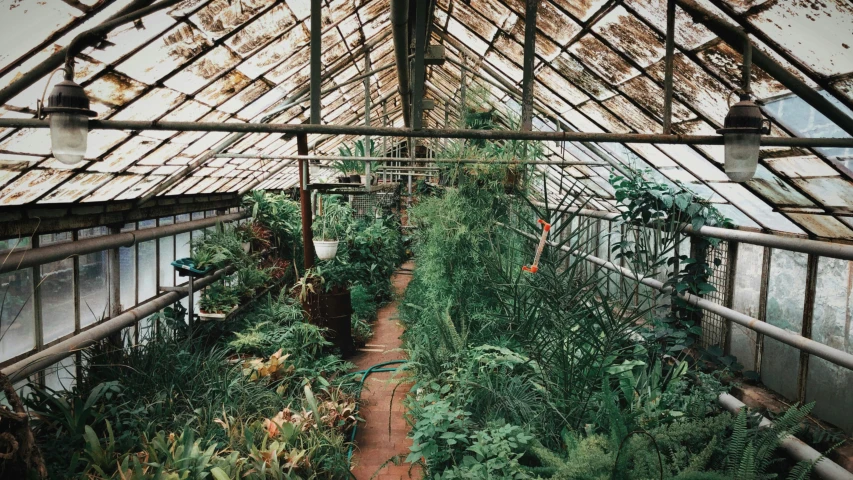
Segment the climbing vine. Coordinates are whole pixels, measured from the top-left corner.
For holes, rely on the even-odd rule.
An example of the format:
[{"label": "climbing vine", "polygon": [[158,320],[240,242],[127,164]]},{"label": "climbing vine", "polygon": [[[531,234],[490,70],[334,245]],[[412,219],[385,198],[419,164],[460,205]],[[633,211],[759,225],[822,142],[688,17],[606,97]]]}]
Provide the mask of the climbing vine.
[{"label": "climbing vine", "polygon": [[[656,333],[659,337],[672,340],[667,348],[672,351],[679,351],[694,345],[702,333],[701,322],[701,311],[677,295],[684,293],[701,296],[714,292],[716,288],[709,282],[715,267],[721,266],[721,260],[712,254],[721,240],[695,234],[700,228],[706,226],[730,228],[732,223],[706,199],[700,197],[679,182],[667,183],[653,179],[651,170],[632,170],[629,176],[611,176],[610,182],[615,191],[615,198],[624,207],[618,222],[626,233],[612,246],[616,259],[623,258],[635,272],[645,276],[658,276],[666,272],[665,285],[672,287],[670,309],[657,318]],[[691,254],[682,254],[680,245],[688,236],[692,245]],[[694,230],[691,234],[685,231],[688,225]]]}]

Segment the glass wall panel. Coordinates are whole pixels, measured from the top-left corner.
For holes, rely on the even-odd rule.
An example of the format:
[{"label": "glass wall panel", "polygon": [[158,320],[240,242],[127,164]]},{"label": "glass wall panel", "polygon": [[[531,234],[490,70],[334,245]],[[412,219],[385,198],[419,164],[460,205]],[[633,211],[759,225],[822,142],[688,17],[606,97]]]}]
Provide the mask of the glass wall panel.
[{"label": "glass wall panel", "polygon": [[[818,263],[815,301],[812,328],[812,338],[816,341],[853,354],[853,333],[851,326],[853,303],[853,262],[828,258],[821,258]],[[853,432],[853,416],[850,412],[850,407],[853,403],[853,371],[849,370],[812,355],[809,359],[806,393],[806,402],[817,401],[813,412],[817,416],[834,424],[849,433]]]},{"label": "glass wall panel", "polygon": [[[760,293],[764,247],[742,243],[738,245],[735,275],[732,296],[732,309],[755,318],[759,317]],[[756,370],[755,359],[757,343],[757,334],[752,330],[731,322],[730,354],[734,355],[746,370]]]},{"label": "glass wall panel", "polygon": [[60,391],[70,390],[76,383],[76,375],[75,356],[73,355],[53,365],[44,370],[45,378],[45,386],[53,390]]},{"label": "glass wall panel", "polygon": [[[75,327],[75,310],[73,276],[74,261],[70,258],[62,260],[40,266],[41,281],[39,287],[40,304],[44,343],[48,343],[74,331]],[[57,234],[39,235],[40,246],[45,246],[72,241],[72,236],[69,231]]]},{"label": "glass wall panel", "polygon": [[[157,294],[157,273],[156,250],[156,240],[149,240],[151,241],[142,242],[137,245],[138,291],[138,300],[140,303],[153,297]],[[156,220],[139,221],[139,229],[150,228],[156,225]]]},{"label": "glass wall panel", "polygon": [[[36,345],[36,334],[33,299],[32,269],[28,268],[0,275],[0,362],[32,350]],[[12,250],[26,249],[30,247],[29,238],[0,241],[0,257]]]},{"label": "glass wall panel", "polygon": [[[171,262],[175,260],[175,253],[174,236],[169,236],[158,239],[159,245],[159,282],[160,286],[174,286],[174,282],[175,274]],[[159,226],[170,225],[174,223],[173,217],[164,217],[159,220]]]},{"label": "glass wall panel", "polygon": [[[109,272],[107,251],[98,252],[79,256],[78,264],[80,321],[81,328],[92,324],[109,316],[108,305],[109,293],[108,280]],[[98,227],[78,231],[78,238],[83,239],[106,235],[110,232],[107,227]]]},{"label": "glass wall panel", "polygon": [[[175,257],[177,259],[190,257],[190,248],[191,235],[189,232],[175,235]],[[182,214],[175,217],[176,224],[190,221],[190,214]],[[175,285],[186,283],[186,277],[179,277],[176,272],[173,272],[175,276]]]},{"label": "glass wall panel", "polygon": [[[766,313],[766,322],[797,334],[801,333],[807,271],[807,254],[774,249],[771,256]],[[799,350],[770,338],[765,337],[761,368],[762,381],[770,388],[792,400],[798,397],[797,385],[799,366]]]},{"label": "glass wall panel", "polygon": [[[121,310],[123,311],[132,307],[137,304],[136,295],[137,290],[136,269],[136,245],[129,247],[123,247],[119,249],[120,271],[120,280],[121,284],[120,293]],[[124,226],[121,231],[124,232],[135,230],[135,224],[130,223]]]}]

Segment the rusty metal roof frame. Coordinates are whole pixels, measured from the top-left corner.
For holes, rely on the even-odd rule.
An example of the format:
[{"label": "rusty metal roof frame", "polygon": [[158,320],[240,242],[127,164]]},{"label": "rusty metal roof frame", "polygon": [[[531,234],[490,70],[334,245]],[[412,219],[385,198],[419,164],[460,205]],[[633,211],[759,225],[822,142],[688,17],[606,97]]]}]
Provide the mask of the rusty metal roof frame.
[{"label": "rusty metal roof frame", "polygon": [[[661,133],[664,121],[665,60],[673,62],[672,131],[683,135],[708,134],[723,121],[727,93],[739,87],[739,54],[722,28],[741,29],[752,38],[757,53],[778,64],[775,77],[787,75],[811,89],[817,88],[842,111],[853,106],[853,62],[849,53],[853,9],[849,0],[830,0],[810,10],[767,0],[676,0],[672,57],[666,56],[666,0],[594,0],[583,3],[541,0],[538,11],[531,85],[523,83],[526,3],[522,0],[439,0],[431,3],[429,39],[445,45],[450,62],[426,68],[425,96],[439,99],[444,107],[424,113],[427,124],[446,127],[460,122],[460,81],[472,75],[489,86],[489,101],[505,124],[520,112],[524,87],[534,87],[533,130],[637,134]],[[116,29],[78,57],[78,77],[104,119],[124,121],[257,123],[270,112],[307,93],[309,2],[297,0],[185,0],[175,8],[143,19],[141,24]],[[0,128],[0,205],[82,203],[192,193],[237,192],[292,182],[292,169],[261,160],[216,158],[215,151],[270,155],[293,155],[296,144],[277,133],[248,133],[225,145],[223,132],[100,131],[90,137],[93,161],[68,170],[49,158],[45,130]],[[716,203],[741,225],[772,232],[853,241],[853,181],[843,161],[853,162],[853,148],[842,152],[845,157],[812,148],[771,146],[766,141],[756,178],[745,184],[731,184],[722,173],[720,146],[641,145],[625,138],[619,143],[545,142],[547,157],[607,161],[617,170],[627,163],[648,167],[668,181],[679,180]],[[372,66],[393,62],[393,45],[381,40],[392,31],[388,0],[323,0],[324,67],[323,123],[343,126],[361,123],[368,104],[371,118],[393,127],[403,127],[394,69],[371,74],[369,103],[360,82],[348,81],[363,74],[366,54]],[[2,34],[16,36],[17,43],[0,54],[0,90],[21,76],[33,85],[0,106],[1,119],[33,119],[33,102],[46,81],[38,67],[80,31],[152,2],[125,0],[96,0],[90,5],[21,0],[0,21]],[[543,166],[550,183],[583,185],[601,209],[615,210],[607,189],[608,168],[579,166],[562,169]],[[752,78],[759,101],[775,102],[792,94],[791,79],[779,82],[756,62]],[[815,134],[786,128],[784,108],[763,109],[773,123],[772,138]],[[354,131],[347,135],[329,135],[314,144],[317,153],[328,154],[363,133]],[[307,108],[297,103],[277,112],[274,123],[307,122]],[[713,15],[717,23],[707,28],[692,17],[691,5]],[[783,30],[775,26],[781,18],[792,26]],[[384,117],[389,102],[395,112]]]}]

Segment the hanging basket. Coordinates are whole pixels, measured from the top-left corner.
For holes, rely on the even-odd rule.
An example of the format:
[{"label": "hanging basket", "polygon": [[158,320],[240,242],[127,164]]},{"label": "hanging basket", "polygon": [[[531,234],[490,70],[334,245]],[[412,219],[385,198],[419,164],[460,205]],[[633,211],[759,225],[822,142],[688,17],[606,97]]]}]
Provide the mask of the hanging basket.
[{"label": "hanging basket", "polygon": [[315,251],[318,257],[322,260],[328,260],[333,259],[336,255],[338,249],[339,241],[336,240],[332,241],[324,241],[314,240],[313,242]]}]

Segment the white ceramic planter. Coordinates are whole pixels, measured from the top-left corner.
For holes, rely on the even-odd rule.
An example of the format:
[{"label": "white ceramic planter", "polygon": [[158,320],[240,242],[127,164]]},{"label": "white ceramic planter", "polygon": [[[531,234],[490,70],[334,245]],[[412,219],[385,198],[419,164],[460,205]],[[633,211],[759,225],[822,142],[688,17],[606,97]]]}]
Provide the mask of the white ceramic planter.
[{"label": "white ceramic planter", "polygon": [[328,260],[333,259],[336,255],[339,243],[337,240],[333,241],[322,241],[314,240],[313,242],[316,254],[322,260]]},{"label": "white ceramic planter", "polygon": [[242,244],[242,248],[245,253],[250,253],[251,249],[251,243],[249,242],[243,242]]}]

